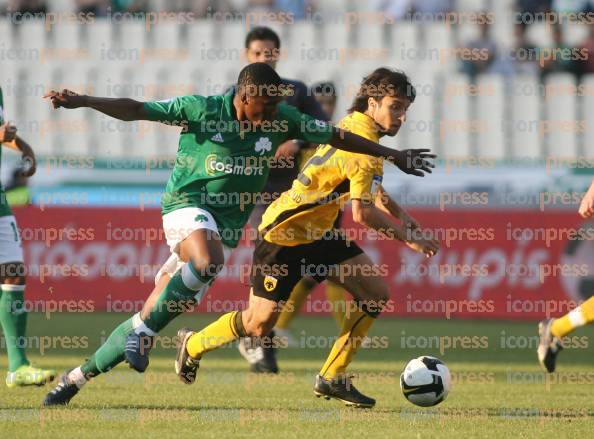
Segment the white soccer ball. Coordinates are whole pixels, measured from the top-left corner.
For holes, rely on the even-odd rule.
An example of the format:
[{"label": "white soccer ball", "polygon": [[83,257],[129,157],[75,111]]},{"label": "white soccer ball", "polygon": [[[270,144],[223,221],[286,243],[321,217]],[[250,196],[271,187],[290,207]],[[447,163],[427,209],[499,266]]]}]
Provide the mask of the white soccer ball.
[{"label": "white soccer ball", "polygon": [[400,378],[400,384],[404,397],[413,404],[423,407],[428,407],[436,405],[445,400],[451,388],[451,377],[449,369],[442,361],[437,358],[429,356],[422,356],[410,361],[406,366]]}]

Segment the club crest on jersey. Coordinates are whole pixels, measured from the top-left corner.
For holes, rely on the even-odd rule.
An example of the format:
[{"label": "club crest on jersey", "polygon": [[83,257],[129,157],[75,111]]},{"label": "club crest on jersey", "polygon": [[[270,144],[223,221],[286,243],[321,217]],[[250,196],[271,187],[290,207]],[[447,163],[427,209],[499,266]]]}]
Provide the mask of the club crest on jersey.
[{"label": "club crest on jersey", "polygon": [[256,142],[255,147],[255,152],[259,153],[261,155],[268,151],[271,151],[272,147],[272,144],[268,137],[260,137],[258,141]]},{"label": "club crest on jersey", "polygon": [[267,275],[264,279],[264,287],[267,292],[271,292],[276,288],[278,281],[277,279],[269,275]]}]

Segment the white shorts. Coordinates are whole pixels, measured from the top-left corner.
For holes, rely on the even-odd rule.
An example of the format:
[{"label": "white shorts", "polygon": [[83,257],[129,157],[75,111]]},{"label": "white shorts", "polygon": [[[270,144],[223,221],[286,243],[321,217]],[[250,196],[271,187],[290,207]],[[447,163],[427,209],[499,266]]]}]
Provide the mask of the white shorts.
[{"label": "white shorts", "polygon": [[[218,227],[216,222],[210,213],[204,209],[196,208],[183,208],[171,212],[163,216],[163,227],[168,244],[172,253],[157,273],[155,277],[155,285],[164,273],[171,276],[187,262],[181,260],[179,253],[179,249],[180,243],[196,230],[207,229],[218,233]],[[224,259],[227,260],[232,253],[233,249],[223,244]]]},{"label": "white shorts", "polygon": [[18,230],[15,217],[12,215],[0,217],[0,264],[4,264],[10,262],[24,262],[22,244]]}]

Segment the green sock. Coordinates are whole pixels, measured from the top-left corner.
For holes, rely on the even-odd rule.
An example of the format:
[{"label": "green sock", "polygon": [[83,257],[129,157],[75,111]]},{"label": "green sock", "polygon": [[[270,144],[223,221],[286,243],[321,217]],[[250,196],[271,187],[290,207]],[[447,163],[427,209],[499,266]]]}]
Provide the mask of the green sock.
[{"label": "green sock", "polygon": [[[197,294],[202,287],[206,286],[215,279],[205,279],[188,263],[174,274],[164,289],[144,323],[148,328],[157,333],[164,328],[176,317],[189,309],[201,299],[196,299]],[[206,288],[202,291],[205,292]]]},{"label": "green sock", "polygon": [[105,342],[81,367],[83,374],[89,378],[108,371],[124,360],[124,354],[127,335],[132,331],[132,318],[130,318],[116,327]]},{"label": "green sock", "polygon": [[0,296],[0,323],[2,327],[6,341],[9,365],[9,371],[13,372],[21,366],[29,364],[25,352],[25,347],[27,343],[26,336],[26,330],[27,314],[23,307],[25,285],[12,285],[4,284],[0,286],[1,291]]}]

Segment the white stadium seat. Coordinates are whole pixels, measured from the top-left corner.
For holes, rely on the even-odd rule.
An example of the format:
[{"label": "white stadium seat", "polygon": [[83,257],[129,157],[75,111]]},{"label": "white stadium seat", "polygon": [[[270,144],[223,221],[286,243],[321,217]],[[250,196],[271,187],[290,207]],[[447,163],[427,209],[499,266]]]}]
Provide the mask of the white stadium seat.
[{"label": "white stadium seat", "polygon": [[478,156],[493,159],[501,159],[505,158],[506,152],[506,141],[504,128],[505,104],[505,94],[503,78],[498,75],[483,75],[478,78],[477,87],[476,105],[477,129],[476,144],[478,151]]},{"label": "white stadium seat", "polygon": [[576,108],[577,100],[572,87],[576,87],[575,78],[569,74],[551,74],[547,79],[546,83],[547,87],[554,87],[550,89],[555,91],[548,94],[545,104],[546,108],[546,114],[544,122],[549,124],[549,129],[545,130],[546,134],[547,154],[549,156],[565,158],[572,158],[578,156],[577,141],[578,138],[577,133],[579,129]]},{"label": "white stadium seat", "polygon": [[582,80],[582,84],[585,88],[586,91],[581,99],[582,101],[582,105],[581,118],[584,119],[584,131],[582,145],[582,153],[585,157],[594,158],[594,74],[586,75]]},{"label": "white stadium seat", "polygon": [[78,49],[80,46],[81,38],[80,25],[74,22],[66,22],[62,23],[58,23],[52,27],[51,38],[52,48],[59,51],[64,50]]},{"label": "white stadium seat", "polygon": [[511,112],[510,117],[507,122],[507,126],[510,134],[511,146],[511,158],[518,159],[527,158],[536,159],[542,156],[543,152],[543,139],[540,135],[539,130],[539,124],[541,117],[541,97],[539,94],[539,79],[534,76],[517,76],[513,81],[510,99],[510,106]]},{"label": "white stadium seat", "polygon": [[417,95],[415,101],[410,107],[407,114],[407,119],[401,133],[397,137],[405,134],[406,140],[405,145],[409,148],[430,148],[435,152],[439,145],[437,141],[438,137],[439,128],[436,124],[435,110],[436,96],[435,97],[436,83],[433,75],[421,75],[411,79],[416,89]]},{"label": "white stadium seat", "polygon": [[421,56],[419,44],[419,27],[412,23],[402,21],[394,24],[391,28],[391,42],[390,46],[392,50],[392,56],[397,68],[404,70],[408,72],[411,67],[418,64]]},{"label": "white stadium seat", "polygon": [[147,33],[148,40],[153,48],[170,50],[172,51],[176,51],[180,45],[180,25],[174,22],[160,22],[155,25],[153,25]]},{"label": "white stadium seat", "polygon": [[443,157],[466,157],[471,154],[470,139],[470,132],[472,129],[472,123],[470,110],[469,87],[469,81],[467,77],[459,74],[449,76],[445,84],[445,94],[443,99],[441,99],[440,117],[438,120],[439,138],[442,146],[440,153]]}]

